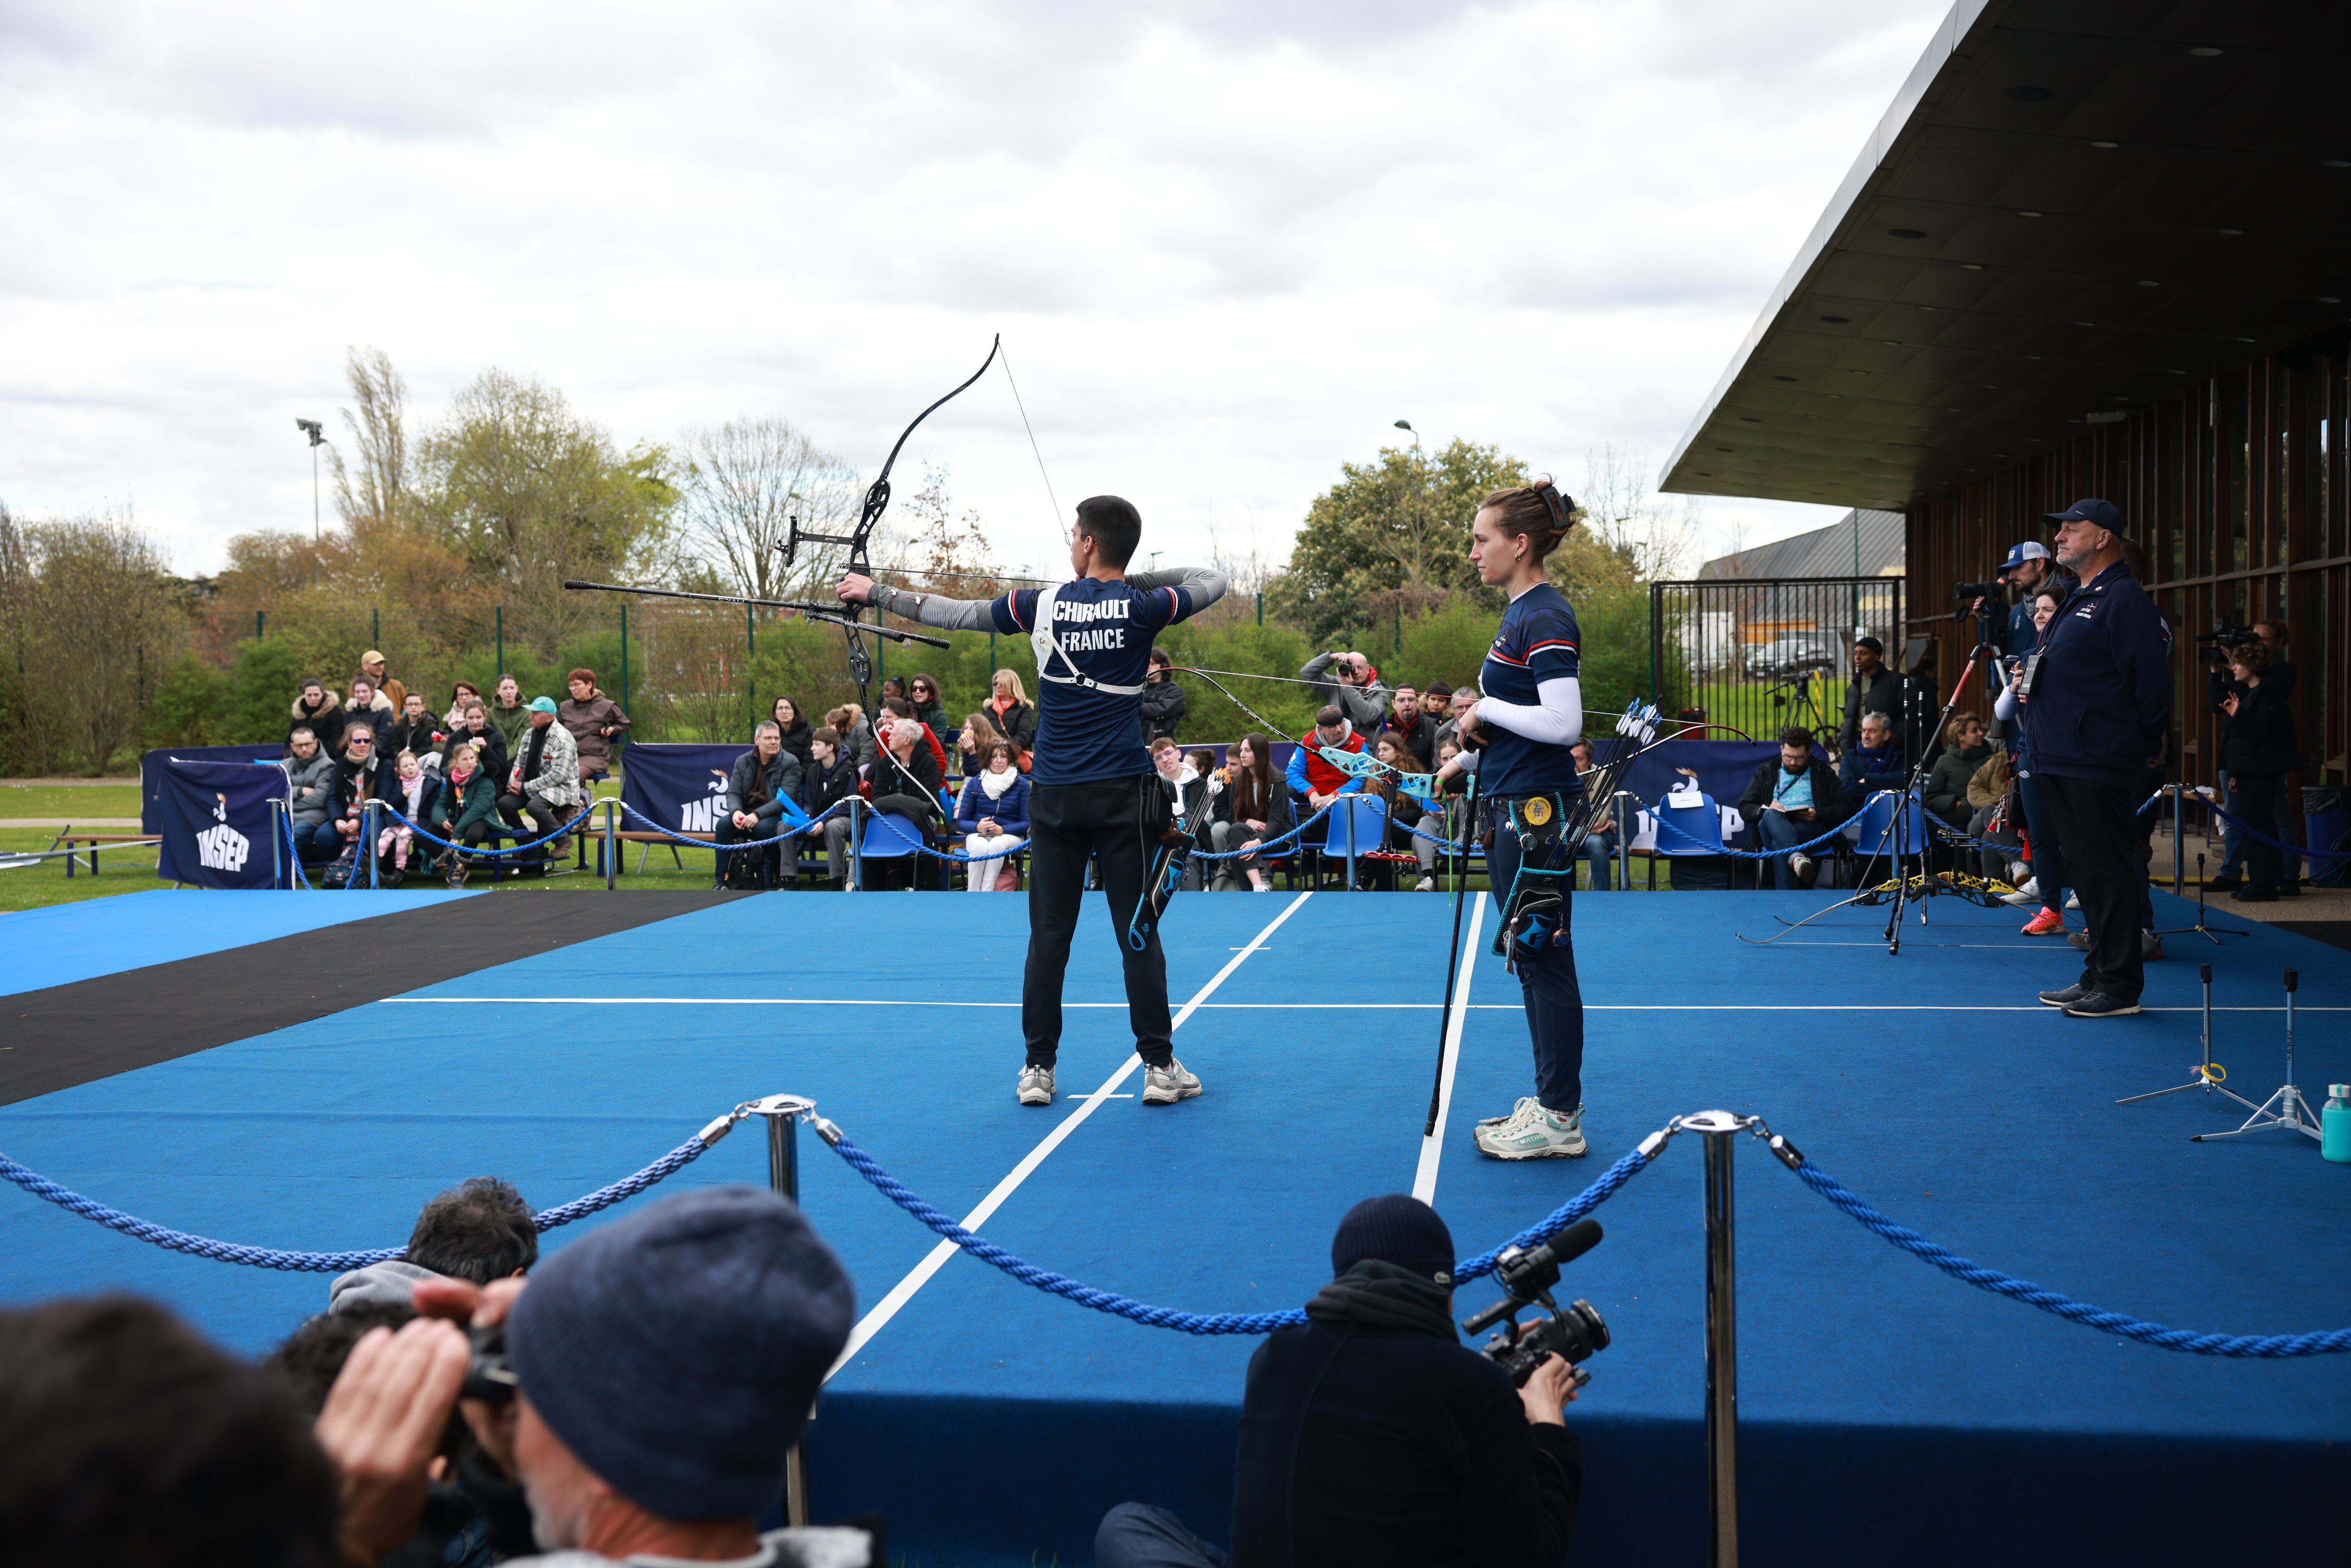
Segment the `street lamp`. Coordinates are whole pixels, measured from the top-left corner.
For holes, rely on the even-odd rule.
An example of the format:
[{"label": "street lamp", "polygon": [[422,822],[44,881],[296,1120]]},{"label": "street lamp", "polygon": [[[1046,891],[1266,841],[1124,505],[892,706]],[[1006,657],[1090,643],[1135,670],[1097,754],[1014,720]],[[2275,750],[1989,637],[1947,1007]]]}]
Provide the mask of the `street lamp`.
[{"label": "street lamp", "polygon": [[1420,448],[1420,434],[1407,420],[1398,419],[1393,423],[1395,427],[1405,431],[1412,435],[1416,453]]},{"label": "street lamp", "polygon": [[318,448],[324,444],[322,421],[297,418],[296,423],[298,429],[308,436],[313,457],[314,497],[314,543],[320,538],[319,483]]}]

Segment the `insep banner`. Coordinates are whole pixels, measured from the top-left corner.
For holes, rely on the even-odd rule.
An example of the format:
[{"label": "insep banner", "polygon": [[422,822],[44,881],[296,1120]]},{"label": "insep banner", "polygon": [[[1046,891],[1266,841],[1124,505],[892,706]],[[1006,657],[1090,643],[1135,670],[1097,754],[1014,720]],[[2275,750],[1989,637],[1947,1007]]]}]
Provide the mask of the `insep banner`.
[{"label": "insep banner", "polygon": [[202,887],[266,889],[274,885],[280,857],[273,849],[271,800],[284,797],[287,775],[277,767],[169,759],[156,776],[161,787],[155,798],[161,838],[158,876]]},{"label": "insep banner", "polygon": [[172,761],[214,762],[276,761],[287,754],[283,741],[228,746],[152,749],[142,754],[141,765],[141,833],[153,834],[162,831],[162,796],[166,787],[165,777]]},{"label": "insep banner", "polygon": [[[677,833],[715,834],[733,767],[749,747],[744,744],[720,745],[640,742],[627,747],[622,784],[622,801],[655,824]],[[789,823],[806,820],[796,800],[786,804],[785,818]],[[624,821],[624,828],[642,825]]]}]

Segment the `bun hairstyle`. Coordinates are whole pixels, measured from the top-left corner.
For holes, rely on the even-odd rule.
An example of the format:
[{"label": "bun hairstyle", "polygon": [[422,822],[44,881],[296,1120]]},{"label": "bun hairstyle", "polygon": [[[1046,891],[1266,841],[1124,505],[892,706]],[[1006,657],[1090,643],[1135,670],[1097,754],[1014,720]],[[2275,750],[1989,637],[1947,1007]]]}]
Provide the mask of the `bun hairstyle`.
[{"label": "bun hairstyle", "polygon": [[1540,562],[1556,549],[1583,515],[1575,502],[1546,477],[1534,484],[1495,490],[1480,501],[1478,510],[1497,512],[1496,526],[1505,534],[1530,538],[1531,558]]}]

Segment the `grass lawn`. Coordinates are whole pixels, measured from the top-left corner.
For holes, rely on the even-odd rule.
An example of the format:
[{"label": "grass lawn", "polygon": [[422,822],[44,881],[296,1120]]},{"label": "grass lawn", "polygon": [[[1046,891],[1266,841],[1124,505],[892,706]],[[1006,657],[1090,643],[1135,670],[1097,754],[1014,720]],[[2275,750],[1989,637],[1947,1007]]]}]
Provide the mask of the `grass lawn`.
[{"label": "grass lawn", "polygon": [[137,818],[141,810],[140,789],[136,785],[105,783],[84,786],[0,784],[0,818],[65,818],[78,821],[103,818]]}]

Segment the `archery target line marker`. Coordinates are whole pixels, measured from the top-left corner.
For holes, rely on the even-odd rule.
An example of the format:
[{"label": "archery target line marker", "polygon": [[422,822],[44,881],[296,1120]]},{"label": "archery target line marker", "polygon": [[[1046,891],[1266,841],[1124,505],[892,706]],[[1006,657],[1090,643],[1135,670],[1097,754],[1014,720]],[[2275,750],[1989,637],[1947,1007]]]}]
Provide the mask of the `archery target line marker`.
[{"label": "archery target line marker", "polygon": [[[1058,1124],[959,1223],[966,1231],[977,1231],[1041,1164],[1143,1064],[1139,1055],[1131,1052],[1123,1064],[1093,1093],[1077,1098],[1081,1107]],[[860,1320],[825,1379],[829,1384],[961,1248],[943,1237],[926,1256]],[[1171,1021],[1171,1034],[1186,1021],[1240,965],[1312,896],[1312,892],[1301,893],[1260,931],[1249,946],[1232,958],[1189,999]]]},{"label": "archery target line marker", "polygon": [[1454,1008],[1447,1024],[1443,1061],[1440,1071],[1439,1107],[1433,1131],[1422,1140],[1411,1196],[1432,1205],[1449,1117],[1450,1105],[1475,969],[1475,958],[1489,896],[1481,891],[1472,906]]}]

